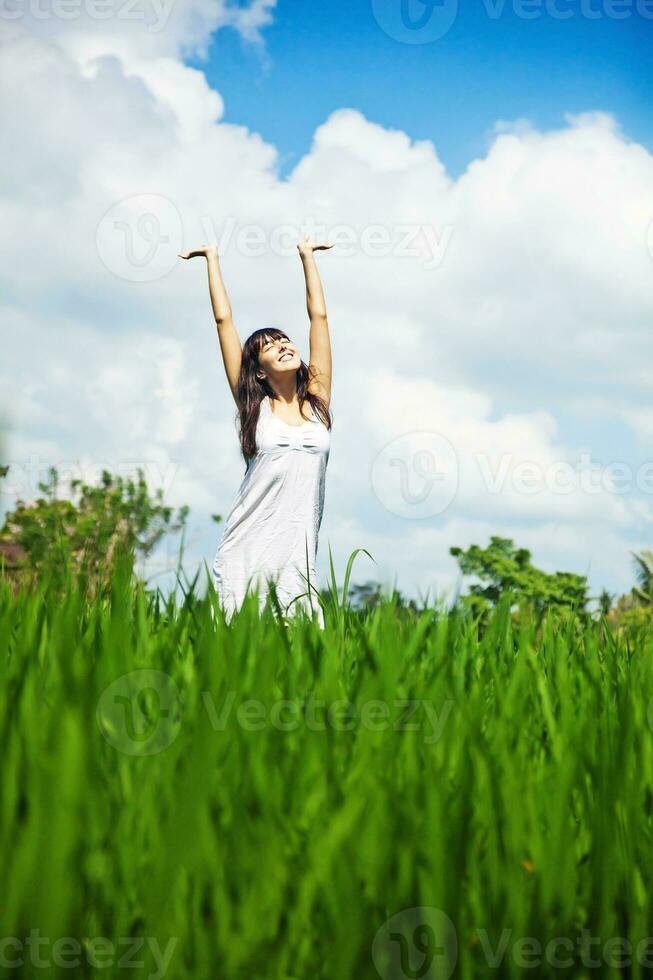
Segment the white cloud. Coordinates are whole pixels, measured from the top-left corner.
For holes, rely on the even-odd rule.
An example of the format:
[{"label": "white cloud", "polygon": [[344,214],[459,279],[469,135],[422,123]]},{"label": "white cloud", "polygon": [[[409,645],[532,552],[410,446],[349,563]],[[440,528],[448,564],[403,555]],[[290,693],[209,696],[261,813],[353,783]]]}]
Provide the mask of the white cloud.
[{"label": "white cloud", "polygon": [[[369,546],[388,578],[396,567],[401,587],[456,579],[448,548],[502,533],[534,551],[534,562],[582,572],[589,562],[597,586],[629,587],[629,551],[652,520],[649,495],[615,493],[608,444],[596,433],[599,420],[622,425],[625,437],[649,437],[653,257],[647,249],[647,229],[653,215],[653,157],[623,136],[615,119],[602,111],[569,116],[561,129],[543,134],[526,121],[499,122],[488,152],[455,181],[446,172],[433,145],[381,127],[350,107],[334,113],[317,129],[312,147],[287,180],[277,177],[278,151],[244,127],[222,123],[224,104],[201,72],[182,64],[184,53],[205,54],[212,32],[228,24],[256,43],[274,8],[271,1],[235,7],[213,2],[175,3],[160,31],[116,16],[101,27],[88,14],[74,22],[18,20],[2,26],[0,125],[6,138],[5,187],[0,202],[0,265],[6,278],[2,328],[13,341],[1,368],[2,407],[12,420],[10,459],[19,465],[35,453],[41,463],[149,462],[176,504],[189,503],[203,528],[192,555],[210,559],[219,534],[208,515],[226,512],[243,473],[233,424],[234,407],[223,373],[202,264],[175,261],[176,247],[200,244],[233,224],[222,261],[241,336],[266,323],[282,323],[308,355],[301,268],[295,258],[274,253],[281,226],[313,219],[327,233],[346,225],[355,245],[320,257],[330,311],[335,362],[333,439],[319,567],[327,570],[326,540],[334,540],[340,569],[352,547]],[[458,493],[443,513],[417,521],[388,512],[372,490],[371,469],[380,449],[397,435],[423,429],[439,431],[453,443],[460,460]],[[529,460],[545,472],[561,463],[573,465],[584,448],[592,450],[588,466],[606,481],[601,491],[527,494],[508,481],[489,493],[476,459],[484,453],[491,469],[506,456],[513,464]],[[173,217],[123,229],[101,262],[95,240],[102,219],[118,202],[164,197]],[[165,259],[161,276],[139,281],[135,264],[151,245]],[[266,244],[260,257],[246,254],[241,235],[246,224],[257,224]],[[387,232],[387,246],[374,245],[372,226]],[[636,468],[643,448],[630,441],[630,463]]]},{"label": "white cloud", "polygon": [[108,53],[124,60],[163,57],[182,58],[192,56],[206,58],[212,35],[221,28],[232,27],[250,41],[261,41],[261,30],[271,22],[276,0],[253,0],[245,5],[227,0],[110,0],[70,0],[66,3],[54,2],[48,7],[25,0],[17,0],[11,6],[16,12],[11,18],[4,11],[3,20],[10,28],[21,27],[62,48],[76,59],[80,66]]}]

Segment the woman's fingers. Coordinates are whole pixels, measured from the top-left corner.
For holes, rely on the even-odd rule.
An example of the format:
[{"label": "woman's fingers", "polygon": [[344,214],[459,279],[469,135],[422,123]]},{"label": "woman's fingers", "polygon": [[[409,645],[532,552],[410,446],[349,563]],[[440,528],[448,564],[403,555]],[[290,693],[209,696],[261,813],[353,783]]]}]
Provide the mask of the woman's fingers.
[{"label": "woman's fingers", "polygon": [[207,256],[213,253],[218,254],[218,250],[217,245],[212,245],[208,246],[205,246],[199,249],[192,250],[187,252],[180,252],[176,254],[183,259],[188,259],[199,256]]}]

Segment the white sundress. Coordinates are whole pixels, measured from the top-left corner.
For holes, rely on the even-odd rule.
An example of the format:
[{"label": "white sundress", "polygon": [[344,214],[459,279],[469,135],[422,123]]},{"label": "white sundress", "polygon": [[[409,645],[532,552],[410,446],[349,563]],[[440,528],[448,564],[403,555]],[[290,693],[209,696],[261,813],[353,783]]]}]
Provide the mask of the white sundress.
[{"label": "white sundress", "polygon": [[[310,420],[298,426],[288,424],[273,414],[269,398],[262,399],[256,433],[257,454],[249,462],[234,504],[228,516],[213,564],[213,579],[220,603],[228,618],[240,607],[250,585],[259,584],[259,605],[262,610],[267,596],[267,578],[273,578],[284,615],[291,615],[301,604],[310,616],[315,612],[321,629],[325,628],[323,613],[313,588],[317,586],[315,568],[319,530],[323,513],[326,469],[330,450],[330,432],[306,400],[303,407],[310,410]],[[309,592],[308,578],[311,584],[310,595],[293,602],[296,597]]]}]

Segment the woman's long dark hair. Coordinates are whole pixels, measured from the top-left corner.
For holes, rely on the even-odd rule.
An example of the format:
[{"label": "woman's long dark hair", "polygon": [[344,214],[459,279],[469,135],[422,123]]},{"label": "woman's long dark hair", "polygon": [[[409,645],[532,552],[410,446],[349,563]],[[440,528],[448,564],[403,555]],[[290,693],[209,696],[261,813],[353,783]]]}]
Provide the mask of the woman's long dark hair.
[{"label": "woman's long dark hair", "polygon": [[[239,438],[243,456],[247,464],[257,454],[256,430],[263,398],[267,396],[274,398],[275,394],[267,379],[257,379],[257,373],[260,369],[259,354],[267,340],[279,340],[289,335],[278,328],[258,329],[248,337],[243,346],[240,372],[237,384],[237,400],[239,420]],[[296,373],[297,391],[302,418],[304,402],[307,400],[327,428],[331,429],[332,421],[328,406],[322,398],[308,390],[309,374],[308,365],[303,360]]]}]

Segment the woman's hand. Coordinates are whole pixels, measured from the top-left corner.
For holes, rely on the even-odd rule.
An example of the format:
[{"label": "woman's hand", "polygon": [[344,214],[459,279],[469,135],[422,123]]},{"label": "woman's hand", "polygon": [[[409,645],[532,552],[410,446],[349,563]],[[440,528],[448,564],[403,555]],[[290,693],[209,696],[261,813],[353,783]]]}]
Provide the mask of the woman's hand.
[{"label": "woman's hand", "polygon": [[194,257],[203,256],[207,258],[211,255],[217,257],[219,256],[217,243],[212,245],[207,245],[200,248],[183,253],[177,253],[179,257],[187,260]]},{"label": "woman's hand", "polygon": [[299,243],[297,246],[300,256],[312,255],[314,251],[321,250],[327,250],[334,247],[334,243],[314,243],[311,241],[309,236],[305,236],[304,241]]}]

